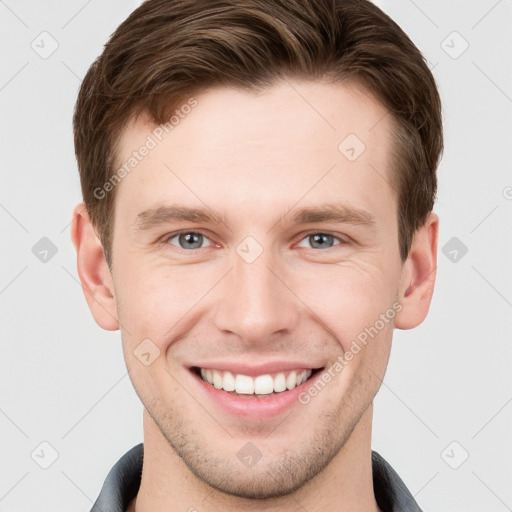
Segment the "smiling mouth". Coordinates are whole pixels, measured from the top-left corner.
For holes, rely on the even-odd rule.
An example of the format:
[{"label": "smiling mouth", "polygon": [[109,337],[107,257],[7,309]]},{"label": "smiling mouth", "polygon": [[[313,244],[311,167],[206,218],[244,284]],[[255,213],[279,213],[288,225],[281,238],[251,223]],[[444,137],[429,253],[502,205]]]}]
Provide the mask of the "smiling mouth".
[{"label": "smiling mouth", "polygon": [[267,397],[289,391],[299,386],[308,380],[314,375],[324,368],[308,369],[298,369],[260,375],[254,377],[241,374],[237,374],[227,371],[195,367],[190,367],[191,371],[204,381],[217,389],[222,390],[234,395],[244,397]]}]

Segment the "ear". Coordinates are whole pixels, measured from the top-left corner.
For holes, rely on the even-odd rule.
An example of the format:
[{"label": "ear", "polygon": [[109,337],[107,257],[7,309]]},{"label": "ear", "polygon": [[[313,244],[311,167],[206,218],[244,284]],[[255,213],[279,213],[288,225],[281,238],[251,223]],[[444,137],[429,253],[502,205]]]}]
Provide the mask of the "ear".
[{"label": "ear", "polygon": [[437,253],[439,220],[437,215],[431,212],[423,226],[417,230],[414,235],[408,257],[403,266],[399,290],[399,301],[402,307],[395,318],[395,327],[402,329],[410,329],[416,327],[422,323],[426,317],[429,309],[434,289],[437,265]]},{"label": "ear", "polygon": [[106,261],[102,245],[96,233],[84,203],[79,203],[73,211],[73,221],[71,227],[71,238],[77,253],[77,269],[87,303],[96,323],[105,330],[117,330],[119,325],[112,277]]}]

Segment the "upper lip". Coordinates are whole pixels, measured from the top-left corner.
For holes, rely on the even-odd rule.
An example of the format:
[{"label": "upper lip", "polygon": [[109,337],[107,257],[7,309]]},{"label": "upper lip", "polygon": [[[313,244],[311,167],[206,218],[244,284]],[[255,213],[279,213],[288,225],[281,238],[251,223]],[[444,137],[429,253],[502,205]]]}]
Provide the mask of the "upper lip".
[{"label": "upper lip", "polygon": [[236,374],[240,374],[250,376],[256,376],[266,374],[270,374],[299,369],[310,369],[312,370],[323,367],[321,365],[313,366],[309,363],[288,360],[286,361],[273,361],[256,365],[242,362],[224,361],[199,362],[189,366],[189,368],[199,367],[197,368],[212,369],[222,371],[228,371]]}]

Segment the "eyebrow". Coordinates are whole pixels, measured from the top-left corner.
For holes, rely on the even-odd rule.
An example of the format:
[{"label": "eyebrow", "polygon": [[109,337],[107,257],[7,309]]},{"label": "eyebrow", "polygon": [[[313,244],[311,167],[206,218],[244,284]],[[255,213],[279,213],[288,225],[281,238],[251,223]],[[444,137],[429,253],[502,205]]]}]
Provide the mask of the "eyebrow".
[{"label": "eyebrow", "polygon": [[[176,204],[174,205],[163,206],[143,211],[136,216],[135,226],[137,231],[148,230],[163,225],[184,221],[217,225],[222,224],[227,225],[227,216],[223,213],[213,211],[207,208],[194,208]],[[341,203],[329,203],[316,206],[293,209],[280,218],[282,220],[289,215],[292,223],[298,225],[311,223],[332,222],[343,224],[364,225],[373,226],[377,223],[375,217],[367,211]]]},{"label": "eyebrow", "polygon": [[141,231],[157,227],[161,225],[169,224],[181,221],[215,224],[226,224],[226,219],[224,215],[205,208],[193,208],[177,204],[175,205],[163,206],[143,211],[137,215],[135,223],[136,229]]},{"label": "eyebrow", "polygon": [[317,207],[308,207],[299,209],[295,211],[292,216],[293,223],[298,224],[304,224],[318,222],[330,222],[351,224],[358,225],[375,225],[376,221],[375,217],[367,211],[341,203],[337,204],[328,203]]}]

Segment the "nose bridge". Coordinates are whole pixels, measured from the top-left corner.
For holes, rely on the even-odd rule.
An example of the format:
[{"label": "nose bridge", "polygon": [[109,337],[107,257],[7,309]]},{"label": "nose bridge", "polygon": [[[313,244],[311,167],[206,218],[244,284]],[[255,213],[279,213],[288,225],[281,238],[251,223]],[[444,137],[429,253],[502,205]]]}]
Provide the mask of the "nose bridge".
[{"label": "nose bridge", "polygon": [[252,343],[262,342],[271,335],[284,330],[293,330],[298,318],[298,309],[293,295],[276,275],[276,270],[279,266],[277,259],[270,248],[265,250],[251,237],[247,237],[237,248],[232,260],[232,270],[226,277],[216,312],[215,321],[218,329],[224,331],[229,331]]}]

